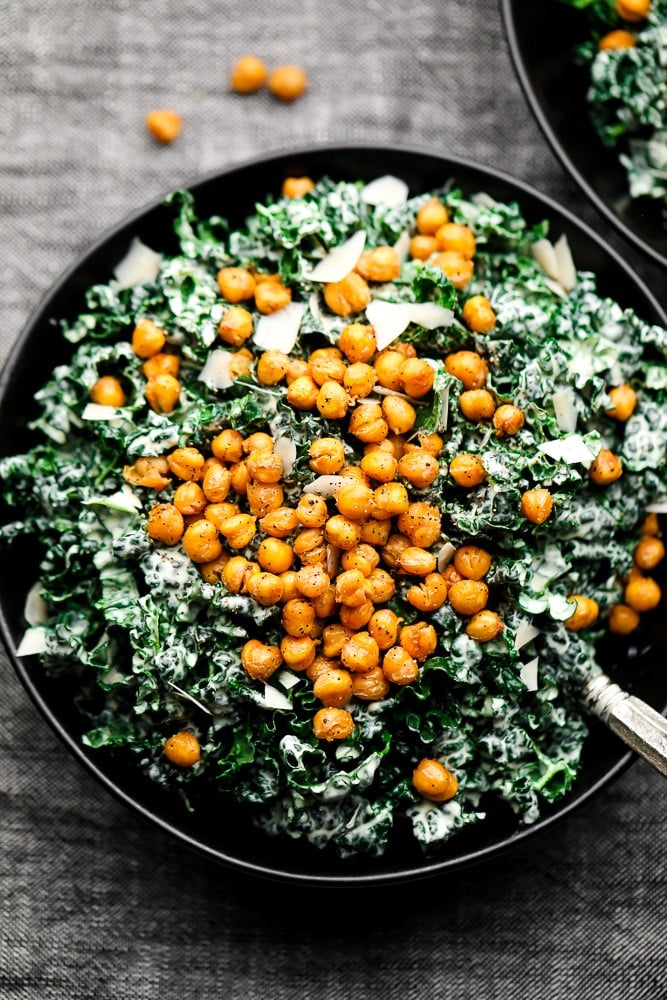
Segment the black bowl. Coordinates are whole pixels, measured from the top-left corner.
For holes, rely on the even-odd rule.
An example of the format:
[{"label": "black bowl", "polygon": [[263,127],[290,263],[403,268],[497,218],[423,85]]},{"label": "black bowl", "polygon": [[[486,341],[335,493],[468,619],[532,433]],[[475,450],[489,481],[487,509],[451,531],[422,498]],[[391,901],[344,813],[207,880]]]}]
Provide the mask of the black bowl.
[{"label": "black bowl", "polygon": [[597,208],[627,240],[658,263],[667,266],[667,206],[647,197],[636,199],[630,197],[626,173],[618,159],[618,151],[605,147],[590,120],[586,98],[588,87],[588,70],[575,64],[573,53],[576,45],[589,37],[586,12],[555,0],[501,0],[502,15],[511,55],[520,83],[533,113],[547,140],[564,167]]},{"label": "black bowl", "polygon": [[[23,598],[37,576],[38,553],[28,545],[12,559],[12,571],[0,577],[0,629],[16,672],[36,706],[77,760],[110,792],[153,826],[170,833],[185,845],[238,872],[316,886],[362,886],[403,882],[434,876],[490,858],[539,833],[599,791],[632,762],[635,756],[603,726],[593,720],[580,777],[573,791],[532,826],[520,828],[512,814],[499,810],[485,823],[465,830],[435,856],[422,855],[412,841],[403,843],[399,836],[383,858],[342,861],[301,843],[268,838],[252,828],[243,812],[211,803],[207,810],[188,814],[177,799],[139,775],[128,758],[85,748],[79,738],[86,725],[73,707],[73,693],[65,680],[46,677],[35,657],[18,658],[15,651],[24,629]],[[484,190],[499,199],[518,201],[530,222],[553,219],[554,235],[566,233],[578,266],[598,272],[600,289],[651,322],[667,323],[667,318],[651,294],[616,253],[565,209],[511,177],[467,161],[396,147],[360,146],[324,147],[270,155],[226,169],[190,185],[200,217],[221,213],[237,226],[268,193],[278,193],[283,177],[298,174],[369,180],[386,172],[401,176],[415,193],[437,187],[452,177],[468,193]],[[33,441],[27,424],[35,410],[33,394],[71,348],[53,329],[53,319],[74,318],[82,309],[86,287],[107,280],[135,235],[162,252],[177,252],[170,208],[155,202],[105,235],[60,279],[36,311],[18,341],[0,380],[0,425],[3,429],[2,454],[20,452]],[[631,659],[617,642],[605,661],[617,681],[659,709],[667,702],[667,675],[650,662],[650,648],[657,648],[660,634],[645,634],[645,649]]]}]

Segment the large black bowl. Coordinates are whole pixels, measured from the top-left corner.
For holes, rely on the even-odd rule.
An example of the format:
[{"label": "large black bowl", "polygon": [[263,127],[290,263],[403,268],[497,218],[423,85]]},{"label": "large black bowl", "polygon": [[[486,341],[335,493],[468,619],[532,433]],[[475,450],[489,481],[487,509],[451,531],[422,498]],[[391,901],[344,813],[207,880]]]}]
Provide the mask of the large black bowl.
[{"label": "large black bowl", "polygon": [[[150,823],[212,859],[240,872],[311,885],[358,886],[406,881],[436,875],[489,858],[538,833],[599,791],[635,759],[619,740],[593,720],[581,775],[573,791],[532,826],[521,828],[511,814],[498,810],[487,822],[462,833],[437,855],[424,856],[414,844],[399,837],[382,859],[342,861],[297,842],[272,840],[252,829],[244,813],[212,804],[189,815],[178,800],[138,775],[130,758],[85,748],[79,740],[85,724],[73,708],[72,692],[64,679],[47,678],[34,657],[18,658],[16,648],[24,629],[23,608],[25,594],[37,576],[38,552],[28,544],[12,557],[12,569],[0,575],[0,628],[11,660],[28,694],[72,754],[105,788]],[[649,291],[605,243],[558,204],[505,175],[466,161],[395,147],[324,147],[270,155],[223,170],[190,185],[200,217],[221,213],[237,226],[268,193],[278,193],[284,176],[306,174],[316,178],[326,174],[337,179],[369,179],[389,172],[405,179],[414,194],[436,187],[453,177],[467,194],[483,190],[502,200],[517,200],[529,221],[553,220],[553,236],[566,233],[578,265],[599,274],[600,289],[651,322],[667,323],[667,318]],[[52,320],[75,317],[83,307],[85,289],[94,283],[106,282],[134,236],[165,252],[177,251],[170,208],[155,202],[101,238],[55,285],[32,317],[16,345],[0,381],[0,421],[3,455],[25,449],[32,440],[27,424],[36,411],[32,395],[71,349],[54,329]],[[645,635],[645,650],[636,652],[630,669],[627,651],[617,645],[605,661],[616,680],[659,709],[667,702],[667,676],[646,653],[661,639],[657,632]]]},{"label": "large black bowl", "polygon": [[589,79],[587,68],[575,64],[574,47],[588,37],[586,12],[555,0],[501,0],[502,14],[512,59],[520,82],[531,109],[547,140],[565,168],[597,208],[627,240],[658,263],[667,266],[667,206],[650,198],[632,199],[629,194],[627,176],[618,159],[618,151],[604,146],[592,124],[586,100]]}]

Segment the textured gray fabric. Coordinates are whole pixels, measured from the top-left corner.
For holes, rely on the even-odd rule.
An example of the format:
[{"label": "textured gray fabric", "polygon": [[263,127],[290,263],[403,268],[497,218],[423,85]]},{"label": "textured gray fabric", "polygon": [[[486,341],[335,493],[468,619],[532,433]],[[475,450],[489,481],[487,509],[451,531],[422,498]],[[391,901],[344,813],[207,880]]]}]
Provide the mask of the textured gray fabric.
[{"label": "textured gray fabric", "polygon": [[[0,1000],[187,998],[245,1000],[354,997],[413,998],[587,998],[654,1000],[666,996],[664,781],[641,761],[572,817],[497,861],[439,882],[359,894],[298,892],[229,875],[143,825],[97,786],[65,751],[29,702],[3,654],[0,720]],[[658,291],[665,277],[610,235],[557,164],[533,122],[513,73],[496,0],[460,4],[451,0],[363,2],[184,0],[172,4],[133,0],[6,0],[0,7],[0,241],[2,296],[0,364],[46,288],[101,232],[148,201],[204,173],[261,152],[318,142],[387,141],[463,155],[514,173],[565,203],[607,235]],[[293,105],[280,105],[265,92],[246,98],[228,92],[231,62],[248,50],[262,55],[269,64],[300,62],[310,74],[310,91]],[[158,147],[144,130],[143,115],[155,106],[173,106],[185,116],[182,137],[171,147]]]}]

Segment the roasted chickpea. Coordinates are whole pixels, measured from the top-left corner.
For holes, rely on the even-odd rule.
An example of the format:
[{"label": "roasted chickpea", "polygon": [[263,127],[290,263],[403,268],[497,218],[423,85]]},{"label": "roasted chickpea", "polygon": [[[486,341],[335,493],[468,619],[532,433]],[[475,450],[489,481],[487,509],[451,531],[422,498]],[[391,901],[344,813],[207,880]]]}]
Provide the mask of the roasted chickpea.
[{"label": "roasted chickpea", "polygon": [[115,407],[118,408],[124,406],[127,398],[119,379],[114,376],[108,375],[99,377],[90,389],[90,398],[92,402],[98,405]]},{"label": "roasted chickpea", "polygon": [[169,468],[166,458],[162,456],[142,456],[136,460],[132,466],[125,465],[122,473],[124,480],[132,485],[139,485],[159,491],[165,488],[172,481],[169,477]]},{"label": "roasted chickpea", "polygon": [[281,640],[280,649],[283,660],[291,669],[297,672],[305,671],[311,665],[315,658],[316,654],[316,647],[314,641],[308,636],[302,636],[298,637],[290,636],[286,636]]},{"label": "roasted chickpea", "polygon": [[286,376],[289,363],[289,359],[287,355],[280,350],[269,349],[262,354],[258,360],[256,369],[258,381],[264,385],[276,385],[282,381]]},{"label": "roasted chickpea", "polygon": [[568,596],[568,601],[574,605],[574,610],[572,615],[564,621],[565,627],[570,631],[580,631],[595,622],[599,614],[599,607],[596,601],[592,598],[578,594]]},{"label": "roasted chickpea", "polygon": [[411,238],[409,246],[409,254],[412,259],[426,261],[432,256],[438,252],[438,245],[437,240],[434,235],[420,234],[418,233]]},{"label": "roasted chickpea", "polygon": [[256,307],[259,312],[266,315],[273,314],[288,305],[291,301],[292,295],[291,290],[285,286],[279,281],[266,281],[256,284],[254,298]]},{"label": "roasted chickpea", "polygon": [[355,606],[341,605],[339,612],[339,617],[342,625],[352,633],[356,633],[367,625],[375,609],[373,604],[369,599],[362,604]]},{"label": "roasted chickpea", "polygon": [[297,590],[300,595],[312,601],[321,596],[328,588],[330,584],[330,577],[321,563],[318,563],[310,565],[304,566],[297,572],[296,583]]},{"label": "roasted chickpea", "polygon": [[611,30],[598,41],[598,50],[622,50],[634,47],[636,44],[636,40],[633,34],[626,30],[622,29]]},{"label": "roasted chickpea", "polygon": [[342,469],[345,463],[345,452],[343,442],[335,437],[327,437],[323,438],[316,438],[311,444],[309,450],[309,468],[321,475],[337,474]]},{"label": "roasted chickpea", "polygon": [[398,462],[398,472],[400,476],[407,480],[418,489],[426,488],[437,478],[440,468],[438,460],[421,447],[404,454]]},{"label": "roasted chickpea", "polygon": [[253,539],[256,532],[256,517],[249,514],[241,513],[222,519],[218,526],[218,530],[225,538],[230,548],[239,549],[247,547]]},{"label": "roasted chickpea", "polygon": [[405,596],[409,603],[423,613],[435,611],[446,602],[448,590],[448,584],[441,573],[435,572],[428,575],[420,584],[409,587]]},{"label": "roasted chickpea", "polygon": [[384,519],[370,518],[360,523],[360,541],[378,548],[382,547],[386,544],[391,532],[391,523],[390,519]]},{"label": "roasted chickpea", "polygon": [[348,426],[349,432],[364,443],[379,443],[387,436],[389,429],[388,424],[384,418],[381,405],[375,402],[361,402],[352,412]]},{"label": "roasted chickpea", "polygon": [[284,490],[280,484],[264,483],[249,479],[246,489],[246,496],[250,513],[256,517],[261,519],[273,510],[278,509],[284,505]]},{"label": "roasted chickpea", "polygon": [[246,268],[229,266],[221,268],[217,273],[217,283],[222,296],[229,302],[235,304],[253,298],[256,285],[254,276]]},{"label": "roasted chickpea", "polygon": [[476,422],[483,420],[487,420],[494,416],[496,408],[494,396],[487,389],[476,389],[474,390],[466,390],[459,396],[459,407],[464,416],[469,420]]},{"label": "roasted chickpea", "polygon": [[353,569],[357,569],[361,571],[364,577],[368,577],[373,570],[379,565],[380,557],[376,549],[367,544],[361,543],[342,554],[341,563],[343,570]]},{"label": "roasted chickpea", "polygon": [[316,405],[320,414],[324,419],[333,420],[341,420],[346,416],[349,406],[347,393],[343,386],[339,383],[334,381],[325,381],[317,393],[316,401]]},{"label": "roasted chickpea", "polygon": [[285,632],[291,636],[298,637],[309,635],[315,621],[315,612],[312,603],[306,600],[300,598],[296,598],[285,603],[283,607],[282,616],[282,625]]},{"label": "roasted chickpea", "polygon": [[612,388],[609,392],[609,396],[612,402],[612,407],[606,411],[607,416],[611,417],[617,421],[624,422],[628,420],[635,410],[637,402],[637,397],[633,388],[627,384],[623,384]]},{"label": "roasted chickpea", "polygon": [[197,482],[182,482],[175,491],[173,499],[174,506],[185,516],[201,513],[207,505],[207,499],[202,489]]},{"label": "roasted chickpea", "polygon": [[358,606],[364,603],[367,599],[366,590],[365,591],[366,578],[365,574],[358,568],[354,568],[344,570],[338,574],[334,581],[335,597],[337,603],[352,607]]},{"label": "roasted chickpea", "polygon": [[166,333],[153,321],[149,319],[142,319],[136,325],[133,331],[131,340],[133,352],[142,359],[147,359],[161,352],[166,340]]},{"label": "roasted chickpea", "polygon": [[174,734],[166,740],[163,746],[163,753],[171,763],[182,768],[191,767],[201,759],[201,750],[199,741],[196,735],[189,731],[184,730]]},{"label": "roasted chickpea", "polygon": [[233,90],[240,94],[254,93],[263,86],[267,78],[268,72],[265,64],[260,58],[251,54],[247,54],[238,59],[232,69],[230,76],[230,85]]},{"label": "roasted chickpea", "polygon": [[448,373],[459,379],[467,390],[482,388],[486,382],[488,371],[488,367],[485,361],[477,352],[463,350],[449,354],[445,358],[445,367]]},{"label": "roasted chickpea", "polygon": [[296,379],[305,376],[310,376],[310,368],[308,362],[302,358],[295,358],[288,356],[288,364],[285,378],[288,386],[292,384]]},{"label": "roasted chickpea", "polygon": [[246,459],[246,465],[250,478],[259,483],[275,484],[281,480],[283,472],[283,464],[281,456],[275,452],[259,448],[251,450]]},{"label": "roasted chickpea", "polygon": [[210,562],[220,557],[222,553],[222,546],[215,526],[208,520],[204,518],[191,523],[185,530],[182,539],[183,549],[192,561],[198,563]]},{"label": "roasted chickpea", "polygon": [[182,538],[184,530],[184,523],[183,516],[176,506],[170,503],[154,505],[149,511],[147,527],[147,534],[155,541],[159,541],[166,545],[174,545]]},{"label": "roasted chickpea", "polygon": [[542,524],[548,519],[552,512],[553,508],[553,499],[549,490],[542,488],[535,488],[537,489],[528,490],[523,493],[521,499],[521,512],[526,519],[536,524]]},{"label": "roasted chickpea", "polygon": [[397,643],[400,625],[400,619],[390,608],[381,608],[374,612],[368,623],[368,632],[375,641],[380,651],[386,651]]},{"label": "roasted chickpea", "polygon": [[320,387],[330,380],[342,384],[346,371],[346,366],[339,349],[330,347],[317,349],[311,353],[308,363],[311,377]]},{"label": "roasted chickpea", "polygon": [[598,485],[606,486],[618,479],[622,474],[623,470],[620,457],[614,454],[610,450],[602,448],[589,468],[589,475],[592,481]]},{"label": "roasted chickpea", "polygon": [[228,590],[232,593],[240,593],[243,589],[246,577],[251,567],[251,562],[242,556],[231,556],[225,564],[222,574],[222,581]]},{"label": "roasted chickpea", "polygon": [[488,587],[483,581],[466,579],[452,583],[448,592],[449,602],[457,613],[464,615],[472,615],[484,609],[488,600],[489,592]]},{"label": "roasted chickpea", "polygon": [[641,613],[653,610],[659,604],[661,597],[661,589],[657,582],[651,577],[639,577],[629,580],[625,588],[624,597],[625,603],[636,611]]},{"label": "roasted chickpea", "polygon": [[323,630],[321,648],[323,656],[332,659],[339,657],[343,644],[351,635],[350,631],[338,622],[326,626]]},{"label": "roasted chickpea", "polygon": [[246,589],[253,599],[263,606],[271,606],[281,602],[284,594],[284,584],[280,576],[269,572],[259,572],[249,576],[246,585]]},{"label": "roasted chickpea", "polygon": [[420,206],[416,218],[416,226],[418,234],[427,235],[433,235],[443,226],[449,221],[449,213],[447,208],[437,197],[432,196]]},{"label": "roasted chickpea", "polygon": [[324,707],[316,713],[313,722],[313,731],[316,737],[327,741],[342,740],[350,736],[355,727],[352,715],[345,709],[334,707]]},{"label": "roasted chickpea", "polygon": [[616,0],[615,8],[620,17],[627,21],[634,22],[641,21],[647,18],[650,12],[651,6],[651,0]]},{"label": "roasted chickpea", "polygon": [[376,374],[378,383],[385,388],[397,391],[402,390],[401,371],[405,359],[401,353],[395,350],[384,350],[375,357],[373,364]]},{"label": "roasted chickpea", "polygon": [[474,295],[467,300],[463,307],[462,313],[464,321],[471,331],[484,334],[488,334],[492,332],[496,324],[496,315],[488,299],[482,295]]},{"label": "roasted chickpea", "polygon": [[610,610],[607,623],[609,631],[615,634],[625,635],[629,634],[637,628],[640,622],[640,616],[638,612],[627,604],[619,603],[613,606]]},{"label": "roasted chickpea", "polygon": [[443,450],[444,444],[443,438],[438,434],[419,431],[418,438],[420,447],[435,457],[439,456]]},{"label": "roasted chickpea", "polygon": [[503,631],[504,625],[499,615],[495,612],[486,609],[478,612],[471,617],[466,626],[465,630],[467,635],[471,638],[480,643],[490,641],[497,637]]},{"label": "roasted chickpea", "polygon": [[347,669],[353,672],[365,672],[379,665],[380,653],[378,644],[368,631],[360,631],[345,641],[342,646],[340,654],[341,662]]},{"label": "roasted chickpea", "polygon": [[435,234],[440,251],[459,253],[464,259],[471,259],[475,256],[476,244],[474,234],[468,225],[451,222],[447,222],[438,228]]},{"label": "roasted chickpea", "polygon": [[340,514],[352,521],[362,520],[371,515],[374,495],[372,490],[360,483],[350,481],[349,485],[342,486],[336,495],[336,505]]},{"label": "roasted chickpea", "polygon": [[300,499],[295,512],[297,522],[307,528],[320,528],[325,524],[329,516],[327,505],[324,498],[316,494],[306,493]]},{"label": "roasted chickpea", "polygon": [[435,759],[423,758],[413,772],[412,783],[418,794],[427,799],[436,802],[448,801],[455,796],[458,790],[458,783],[455,775]]},{"label": "roasted chickpea", "polygon": [[250,677],[256,680],[267,681],[272,674],[281,666],[283,659],[279,647],[262,643],[256,639],[250,639],[243,645],[241,652],[241,660],[243,668]]},{"label": "roasted chickpea", "polygon": [[376,381],[376,374],[373,367],[363,362],[355,362],[346,368],[343,379],[343,385],[347,392],[352,398],[359,399],[365,398],[373,391]]},{"label": "roasted chickpea", "polygon": [[318,386],[309,375],[302,375],[297,377],[288,385],[286,397],[289,404],[296,409],[303,410],[311,410],[316,407],[320,390]]},{"label": "roasted chickpea", "polygon": [[486,575],[490,568],[491,564],[491,556],[486,550],[478,546],[472,545],[465,545],[458,548],[454,554],[453,561],[456,568],[463,578],[475,580],[480,580]]},{"label": "roasted chickpea", "polygon": [[640,539],[635,548],[634,553],[634,563],[642,570],[650,570],[656,567],[664,557],[665,551],[665,547],[662,541],[657,537],[649,535],[645,535]]},{"label": "roasted chickpea", "polygon": [[291,568],[294,560],[294,553],[292,547],[280,538],[270,537],[262,540],[257,550],[257,561],[263,569],[274,574],[280,574]]},{"label": "roasted chickpea", "polygon": [[371,294],[367,282],[357,272],[352,272],[340,281],[326,284],[324,290],[325,301],[331,311],[337,315],[345,317],[361,312],[370,302]]},{"label": "roasted chickpea", "polygon": [[282,195],[291,199],[300,198],[314,189],[315,185],[313,180],[307,176],[301,176],[299,177],[287,177],[283,182],[281,190]]},{"label": "roasted chickpea", "polygon": [[339,349],[351,363],[364,363],[370,361],[376,353],[376,340],[374,330],[369,324],[353,323],[345,326],[341,331],[338,342]]},{"label": "roasted chickpea", "polygon": [[366,281],[381,282],[389,282],[399,277],[401,268],[399,258],[395,249],[391,246],[383,245],[364,252],[359,259],[355,269]]},{"label": "roasted chickpea", "polygon": [[159,352],[145,360],[142,366],[142,372],[148,380],[153,379],[161,375],[168,374],[175,378],[178,376],[181,362],[179,356],[175,354],[163,352]]},{"label": "roasted chickpea", "polygon": [[385,520],[401,514],[409,509],[409,497],[407,489],[403,484],[396,482],[390,482],[379,486],[373,492],[373,517],[377,520]]},{"label": "roasted chickpea", "polygon": [[283,102],[292,102],[303,94],[308,86],[308,79],[306,73],[300,66],[288,64],[276,67],[269,75],[267,85],[272,95]]},{"label": "roasted chickpea", "polygon": [[440,268],[452,284],[456,290],[461,290],[467,286],[472,279],[474,268],[472,260],[453,250],[438,252],[432,261],[432,266]]},{"label": "roasted chickpea", "polygon": [[352,677],[349,671],[341,669],[330,669],[321,673],[315,680],[313,686],[313,695],[326,706],[341,706],[347,704],[352,696]]},{"label": "roasted chickpea", "polygon": [[426,550],[416,546],[407,546],[400,554],[398,561],[400,569],[405,573],[417,576],[426,576],[436,570],[436,558],[434,554]]},{"label": "roasted chickpea", "polygon": [[198,567],[203,580],[208,583],[213,584],[217,584],[223,582],[223,578],[224,570],[230,558],[229,554],[224,550],[218,558],[207,563],[201,563]]},{"label": "roasted chickpea", "polygon": [[382,413],[390,431],[394,434],[401,435],[406,433],[413,428],[416,421],[416,410],[409,401],[400,396],[386,396],[381,405]]},{"label": "roasted chickpea", "polygon": [[370,451],[368,451],[360,461],[360,466],[364,473],[372,479],[382,483],[388,483],[392,481],[396,474],[398,463],[391,453],[379,448],[375,447]]},{"label": "roasted chickpea", "polygon": [[237,431],[233,429],[225,429],[213,438],[211,442],[211,448],[213,455],[221,461],[232,463],[240,461],[243,455],[243,439],[241,434]]},{"label": "roasted chickpea", "polygon": [[486,477],[486,472],[482,461],[480,457],[476,455],[468,453],[460,453],[451,460],[449,467],[449,473],[458,485],[464,488],[472,488],[481,484]]},{"label": "roasted chickpea", "polygon": [[423,548],[427,548],[434,544],[439,539],[441,531],[441,514],[439,508],[424,501],[410,503],[407,511],[400,515],[397,522],[397,526],[400,532],[408,538],[412,544]]},{"label": "roasted chickpea", "polygon": [[513,436],[523,428],[525,420],[523,411],[518,407],[512,404],[501,404],[495,411],[493,415],[493,424],[498,437]]},{"label": "roasted chickpea", "polygon": [[385,569],[379,567],[372,570],[365,584],[365,590],[367,598],[375,605],[389,601],[394,595],[396,591],[396,584],[393,578]]},{"label": "roasted chickpea", "polygon": [[435,377],[435,370],[427,361],[414,357],[404,358],[400,371],[400,383],[404,392],[413,398],[421,398],[430,392],[433,386]]},{"label": "roasted chickpea", "polygon": [[652,535],[660,535],[660,526],[657,513],[653,512],[647,514],[640,528],[640,532],[643,534]]},{"label": "roasted chickpea", "polygon": [[299,532],[294,540],[293,547],[295,553],[303,565],[311,565],[318,562],[325,563],[327,558],[327,552],[323,529],[307,528]]},{"label": "roasted chickpea", "polygon": [[393,646],[384,655],[382,662],[382,669],[385,676],[390,682],[399,686],[403,686],[413,683],[419,675],[419,665],[402,646]]},{"label": "roasted chickpea", "polygon": [[239,348],[251,335],[253,331],[253,322],[252,315],[244,307],[235,305],[225,310],[218,326],[218,333],[221,339],[226,343]]},{"label": "roasted chickpea", "polygon": [[199,450],[193,447],[184,447],[176,449],[166,456],[169,468],[173,474],[182,480],[188,480],[197,481],[202,479],[205,462],[206,460]]},{"label": "roasted chickpea", "polygon": [[380,666],[363,673],[356,673],[352,675],[352,693],[355,698],[366,701],[378,701],[383,699],[390,693],[390,684]]},{"label": "roasted chickpea", "polygon": [[425,661],[437,648],[437,634],[435,628],[430,623],[419,621],[413,624],[401,627],[399,638],[400,646],[416,661],[420,663]]}]

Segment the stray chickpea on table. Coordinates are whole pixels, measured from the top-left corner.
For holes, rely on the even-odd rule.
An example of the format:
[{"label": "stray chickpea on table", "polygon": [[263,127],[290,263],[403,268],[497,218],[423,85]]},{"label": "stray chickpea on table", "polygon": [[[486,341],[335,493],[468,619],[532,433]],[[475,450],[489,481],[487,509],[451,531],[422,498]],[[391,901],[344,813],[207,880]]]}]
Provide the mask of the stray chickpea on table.
[{"label": "stray chickpea on table", "polygon": [[275,67],[271,72],[259,57],[250,54],[242,56],[234,65],[230,75],[231,89],[240,94],[254,93],[261,89],[265,84],[272,95],[283,102],[292,102],[302,95],[308,87],[307,73],[299,66],[294,64],[286,64]]}]

